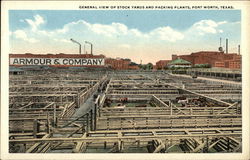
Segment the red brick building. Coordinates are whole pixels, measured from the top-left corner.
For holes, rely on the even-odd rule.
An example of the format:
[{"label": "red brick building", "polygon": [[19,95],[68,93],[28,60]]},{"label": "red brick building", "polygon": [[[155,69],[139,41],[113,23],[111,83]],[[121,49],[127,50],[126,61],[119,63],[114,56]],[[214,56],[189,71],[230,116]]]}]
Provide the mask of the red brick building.
[{"label": "red brick building", "polygon": [[225,63],[223,62],[217,62],[219,61],[215,62],[215,66],[214,64],[215,67],[226,68],[225,65]]},{"label": "red brick building", "polygon": [[62,53],[58,54],[35,54],[27,53],[25,54],[9,54],[9,65],[12,66],[41,66],[60,67],[106,67],[105,64],[105,56],[103,55],[80,54],[66,54]]},{"label": "red brick building", "polygon": [[62,53],[58,54],[38,54],[27,53],[23,54],[9,54],[9,58],[105,58],[105,56],[103,55],[99,55],[83,54],[66,54]]},{"label": "red brick building", "polygon": [[[35,61],[40,63],[36,65],[45,65],[55,67],[80,67],[85,65],[82,65],[80,59],[92,59],[103,60],[101,65],[93,65],[95,64],[90,65],[86,65],[86,66],[91,67],[105,67],[103,68],[109,67],[116,70],[129,70],[127,69],[134,70],[139,69],[138,65],[131,65],[131,60],[129,59],[119,59],[107,58],[103,55],[80,54],[66,54],[62,53],[58,54],[34,54],[28,53],[24,54],[9,54],[10,64],[12,66],[20,66],[16,64],[11,64],[13,59],[25,59],[29,64],[26,65],[31,65],[31,61],[34,62],[29,59],[36,59]],[[56,65],[53,62],[48,65],[49,64],[44,62],[48,59],[66,59],[65,62],[68,62],[67,65],[61,63]],[[71,60],[74,59],[75,63]],[[72,65],[69,63],[72,62]],[[48,62],[52,62],[50,61],[48,60]],[[24,62],[23,60],[21,61]],[[24,65],[26,64],[21,64]],[[37,64],[32,64],[35,65]]]},{"label": "red brick building", "polygon": [[129,65],[131,62],[130,60],[120,59],[106,58],[105,60],[105,64],[111,68],[113,69],[120,70],[127,70],[129,69]]},{"label": "red brick building", "polygon": [[157,62],[156,63],[156,69],[164,69],[165,65],[166,67],[167,65],[171,60],[161,60]]},{"label": "red brick building", "polygon": [[218,67],[234,69],[240,69],[241,67],[241,55],[239,55],[235,53],[226,54],[222,52],[214,51],[202,51],[198,52],[192,53],[189,55],[182,55],[178,56],[176,55],[172,55],[172,58],[173,60],[177,58],[178,57],[182,59],[186,60],[192,63],[193,65],[198,64],[209,64],[213,67]]}]

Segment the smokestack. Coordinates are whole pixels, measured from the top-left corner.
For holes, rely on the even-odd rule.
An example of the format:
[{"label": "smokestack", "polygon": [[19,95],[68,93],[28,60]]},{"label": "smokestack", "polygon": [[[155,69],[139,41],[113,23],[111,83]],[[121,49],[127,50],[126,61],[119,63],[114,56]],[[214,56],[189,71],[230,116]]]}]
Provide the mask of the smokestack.
[{"label": "smokestack", "polygon": [[226,39],[226,54],[228,54],[228,39]]},{"label": "smokestack", "polygon": [[93,45],[91,43],[91,55],[93,55]]},{"label": "smokestack", "polygon": [[240,45],[238,45],[238,53],[240,56]]},{"label": "smokestack", "polygon": [[219,52],[223,52],[223,48],[221,46],[221,37],[220,39],[220,45],[218,49]]}]

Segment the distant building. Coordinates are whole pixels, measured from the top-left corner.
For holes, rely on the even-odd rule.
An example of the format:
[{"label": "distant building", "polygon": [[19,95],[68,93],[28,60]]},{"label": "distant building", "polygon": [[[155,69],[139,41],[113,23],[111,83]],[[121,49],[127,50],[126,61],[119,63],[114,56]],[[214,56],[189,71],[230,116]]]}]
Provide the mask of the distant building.
[{"label": "distant building", "polygon": [[58,54],[35,54],[27,53],[25,54],[10,54],[9,57],[9,65],[19,67],[19,66],[26,67],[39,68],[48,66],[49,67],[93,67],[106,68],[108,67],[112,69],[119,70],[127,70],[129,69],[134,70],[139,69],[138,65],[135,65],[131,64],[131,60],[129,59],[123,59],[117,58],[115,59],[111,58],[107,58],[103,55],[81,54],[66,54],[62,53]]},{"label": "distant building", "polygon": [[62,53],[58,54],[35,54],[27,53],[25,54],[9,54],[9,65],[12,66],[23,66],[21,67],[32,66],[39,67],[39,66],[60,67],[105,67],[105,62],[104,64],[105,57],[104,55],[100,55],[82,54],[66,54]]},{"label": "distant building", "polygon": [[105,64],[109,67],[116,70],[127,70],[129,69],[129,65],[131,62],[130,60],[126,59],[120,59],[106,58],[105,60]]},{"label": "distant building", "polygon": [[9,54],[10,59],[11,58],[13,57],[24,58],[105,58],[105,56],[104,55],[100,55],[84,54],[64,54],[66,53],[53,54],[47,53],[49,54],[38,54],[26,53],[24,54]]},{"label": "distant building", "polygon": [[226,68],[225,65],[225,63],[224,62],[220,62],[216,61],[214,65],[214,67],[225,68]]},{"label": "distant building", "polygon": [[172,60],[172,61],[168,63],[168,67],[171,68],[188,68],[192,66],[192,63],[183,59],[179,58],[178,58],[174,60]]},{"label": "distant building", "polygon": [[178,58],[179,57],[175,54],[172,55],[172,60],[174,60]]},{"label": "distant building", "polygon": [[202,51],[198,52],[192,53],[189,55],[183,55],[175,56],[177,55],[172,55],[172,60],[174,60],[178,57],[187,61],[191,62],[193,65],[198,64],[210,64],[212,68],[213,67],[217,67],[233,69],[240,69],[241,67],[241,55],[234,53],[225,54],[224,52],[212,51]]},{"label": "distant building", "polygon": [[171,60],[161,60],[157,62],[156,63],[156,69],[160,70],[158,69],[164,69],[165,65],[166,67],[167,65]]}]

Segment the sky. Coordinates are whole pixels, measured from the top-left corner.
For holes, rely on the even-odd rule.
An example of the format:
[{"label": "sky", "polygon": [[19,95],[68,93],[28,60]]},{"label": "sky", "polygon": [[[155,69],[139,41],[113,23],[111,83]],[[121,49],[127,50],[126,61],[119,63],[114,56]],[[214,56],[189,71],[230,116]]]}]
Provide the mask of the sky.
[{"label": "sky", "polygon": [[55,54],[59,53],[78,54],[78,45],[70,41],[71,37],[82,44],[82,51],[85,47],[85,52],[90,53],[90,46],[83,42],[88,41],[93,44],[93,54],[103,54],[107,57],[118,58],[129,58],[133,61],[139,63],[142,59],[142,63],[154,63],[159,60],[170,59],[172,54],[181,55],[199,51],[217,51],[220,44],[220,36],[222,39],[222,47],[225,47],[225,39],[229,38],[229,52],[233,53],[237,53],[237,47],[240,43],[241,27],[241,14],[240,10],[119,10],[110,11],[104,10],[73,11],[67,10],[11,10],[9,13],[9,19],[10,53],[21,54],[27,53],[40,54],[45,54],[50,53]]}]

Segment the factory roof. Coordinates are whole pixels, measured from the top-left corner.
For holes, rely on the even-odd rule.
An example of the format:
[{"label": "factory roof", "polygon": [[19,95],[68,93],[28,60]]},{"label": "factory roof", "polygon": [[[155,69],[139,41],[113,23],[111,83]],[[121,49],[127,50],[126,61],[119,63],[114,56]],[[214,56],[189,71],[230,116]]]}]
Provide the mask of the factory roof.
[{"label": "factory roof", "polygon": [[169,61],[169,65],[180,64],[191,64],[191,62],[185,60],[180,58],[178,58],[174,60],[170,62]]},{"label": "factory roof", "polygon": [[15,57],[22,58],[105,58],[105,56],[103,55],[99,55],[83,54],[66,54],[62,53],[58,54],[35,54],[28,53],[24,54],[9,54],[9,57],[12,58],[17,58]]}]

